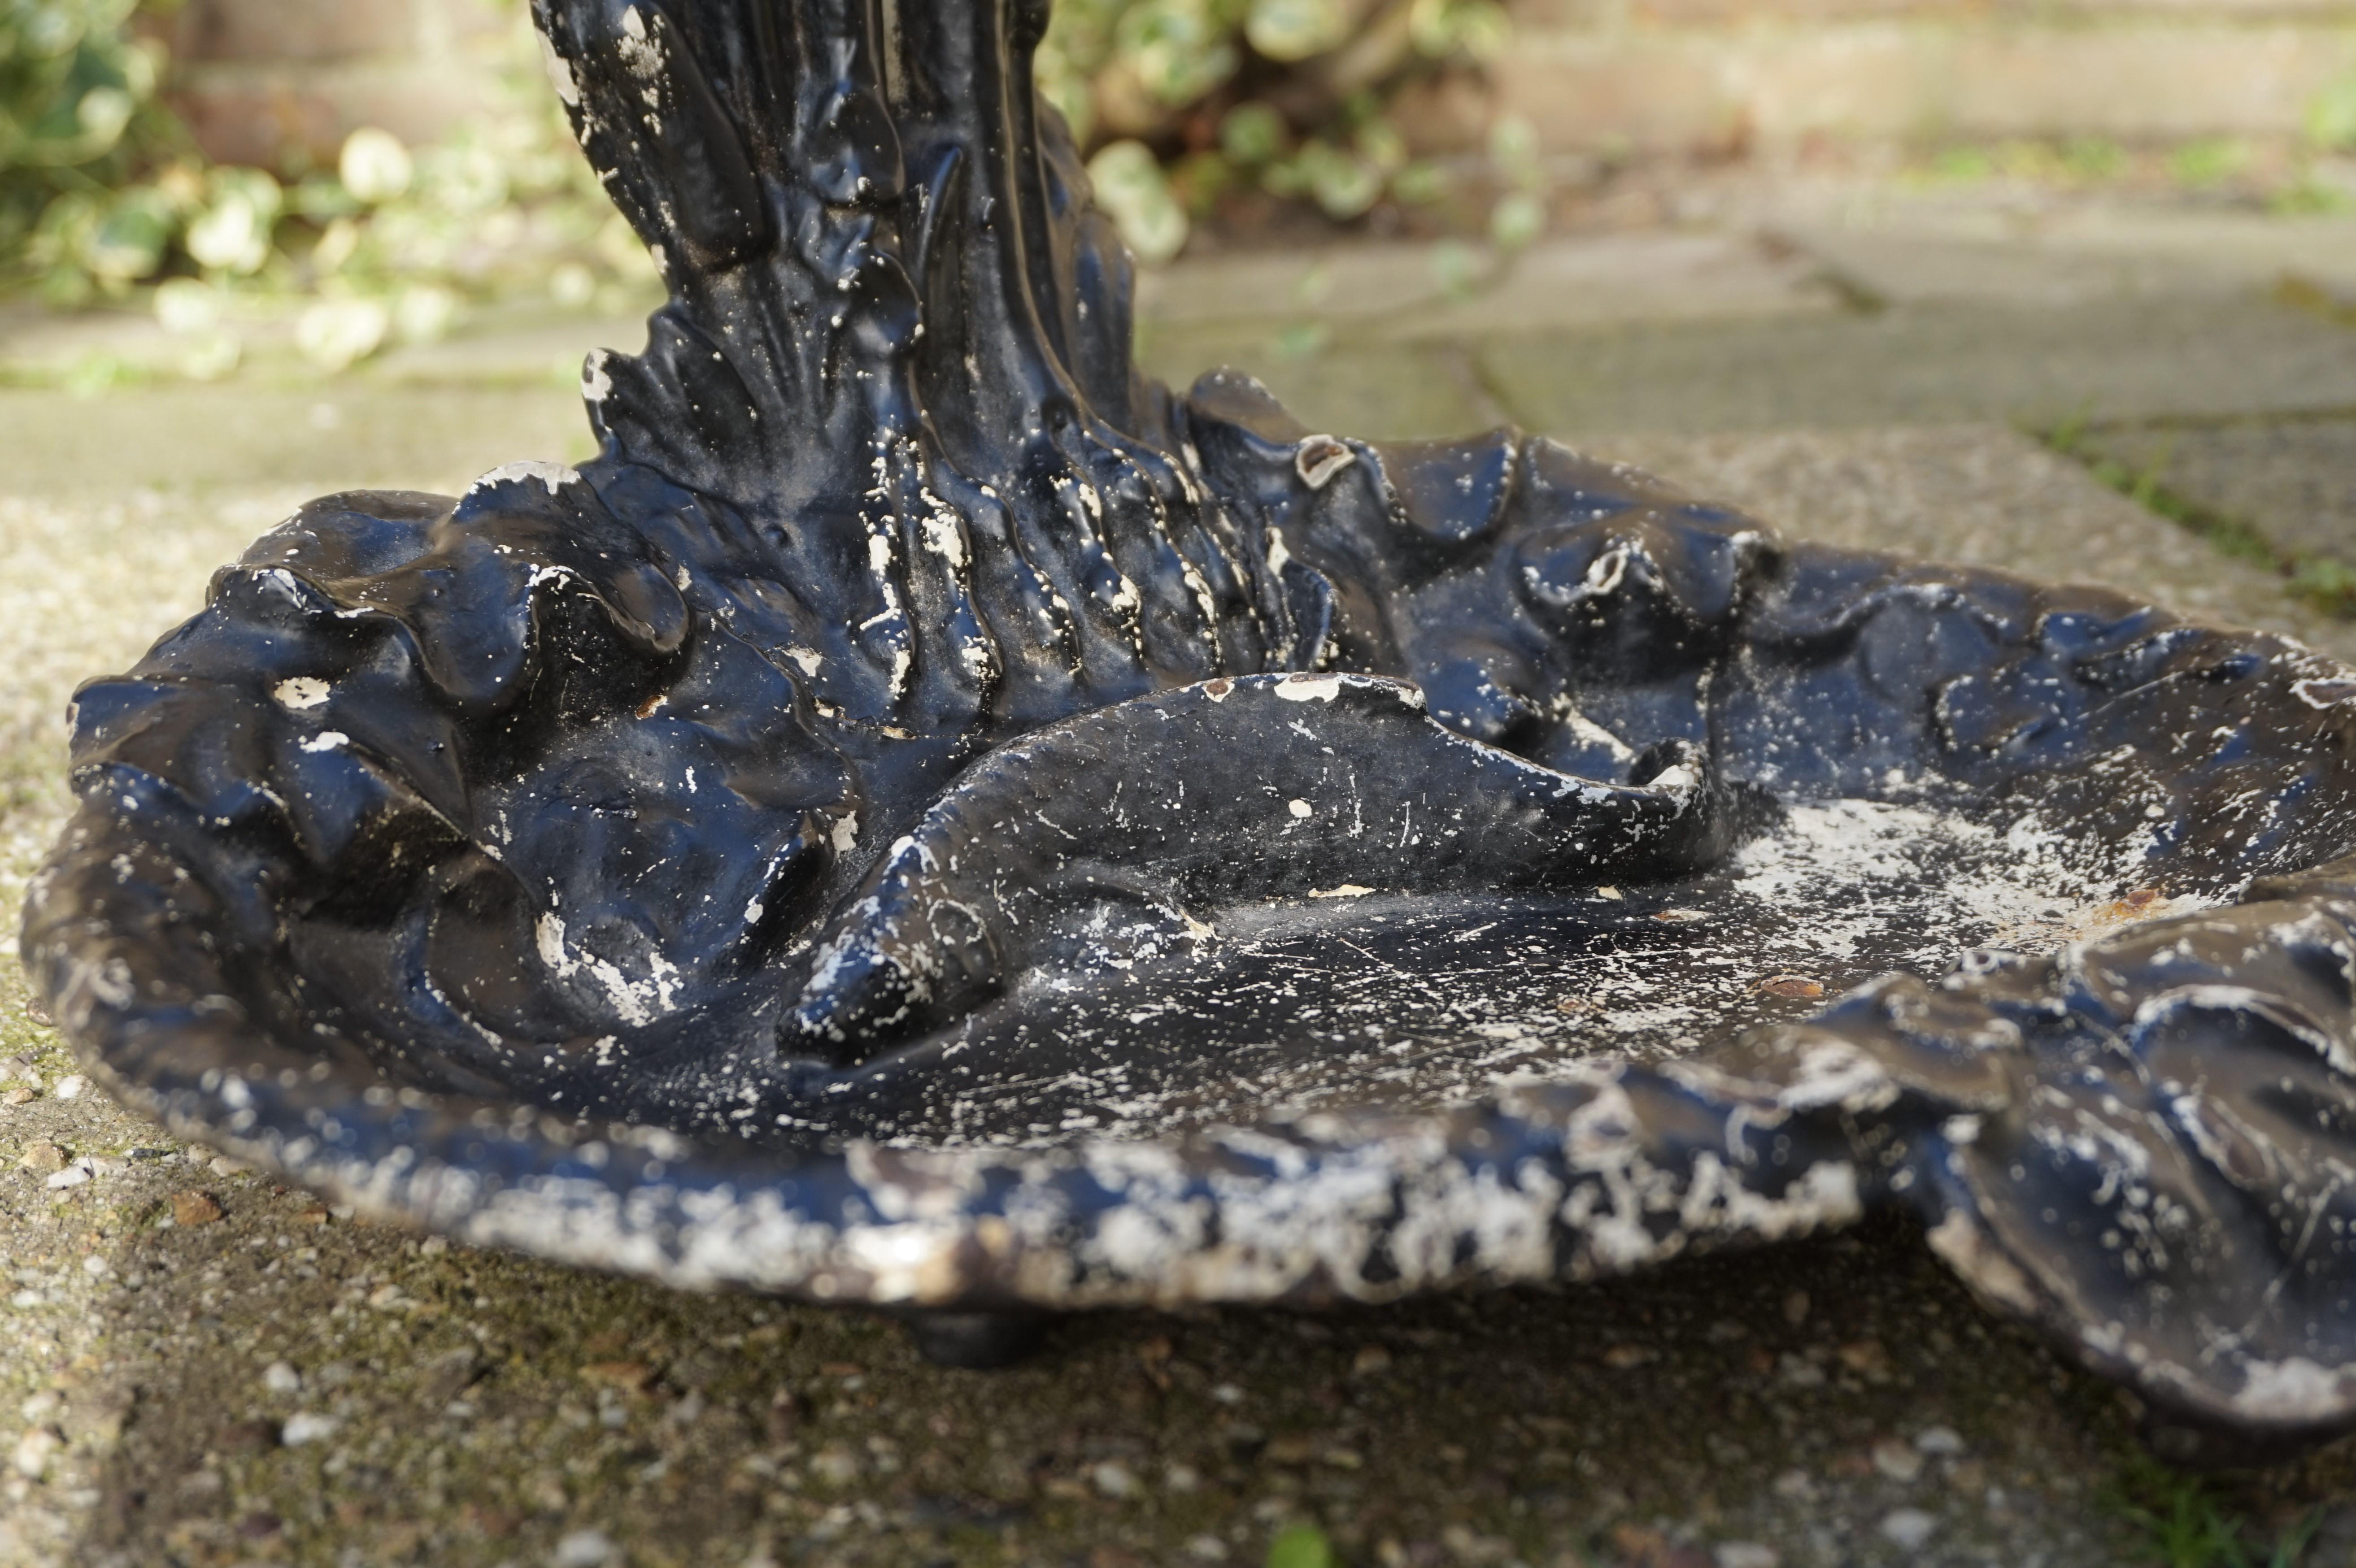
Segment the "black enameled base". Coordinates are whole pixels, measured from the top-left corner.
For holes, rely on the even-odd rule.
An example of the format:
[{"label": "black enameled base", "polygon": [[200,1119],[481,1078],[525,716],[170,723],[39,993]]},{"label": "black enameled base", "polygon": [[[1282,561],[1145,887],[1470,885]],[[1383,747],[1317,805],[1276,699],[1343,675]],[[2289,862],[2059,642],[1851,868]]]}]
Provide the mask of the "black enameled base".
[{"label": "black enameled base", "polygon": [[1035,1312],[1115,1303],[1323,1302],[1626,1272],[1697,1247],[1777,1240],[1901,1207],[1979,1293],[2140,1392],[2182,1453],[2253,1453],[2356,1427],[2356,674],[2274,637],[2191,626],[2111,594],[1817,548],[1540,439],[1376,444],[1302,430],[1248,379],[1222,373],[1175,398],[1130,368],[1127,263],[1027,73],[1044,9],[1006,0],[809,5],[541,2],[555,90],[673,288],[642,357],[594,357],[584,382],[604,451],[581,470],[519,463],[455,498],[365,493],[315,502],[218,576],[208,610],[76,703],[78,814],[27,908],[24,950],[51,1011],[114,1092],[174,1125],[339,1197],[459,1236],[695,1285],[734,1285],[916,1313],[944,1357],[1002,1360]]}]

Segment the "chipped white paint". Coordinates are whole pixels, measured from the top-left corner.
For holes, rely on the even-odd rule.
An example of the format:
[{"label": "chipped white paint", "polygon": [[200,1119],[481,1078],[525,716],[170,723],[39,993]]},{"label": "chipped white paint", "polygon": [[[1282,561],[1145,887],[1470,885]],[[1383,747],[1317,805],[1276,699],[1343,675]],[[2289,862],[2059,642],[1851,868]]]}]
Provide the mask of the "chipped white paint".
[{"label": "chipped white paint", "polygon": [[593,955],[577,955],[568,942],[565,923],[553,912],[541,914],[534,926],[535,950],[542,964],[561,979],[584,974],[596,983],[622,1022],[641,1028],[671,1011],[680,971],[658,952],[648,955],[648,974],[642,979],[634,979],[610,960]]},{"label": "chipped white paint", "polygon": [[1602,747],[1615,762],[1624,763],[1633,760],[1638,752],[1617,735],[1591,720],[1582,712],[1565,696],[1558,700],[1553,709],[1555,718],[1585,743]]},{"label": "chipped white paint", "polygon": [[328,700],[331,693],[329,683],[317,677],[298,677],[281,681],[273,689],[273,699],[291,710],[299,711],[321,706]]},{"label": "chipped white paint", "polygon": [[552,496],[558,494],[565,485],[580,482],[581,475],[566,464],[538,460],[524,460],[505,464],[484,475],[470,486],[467,494],[472,495],[506,484],[540,483]]},{"label": "chipped white paint", "polygon": [[[656,92],[655,85],[663,75],[666,60],[660,42],[650,35],[644,16],[635,5],[625,8],[621,16],[622,37],[616,41],[621,57],[629,71],[649,84],[646,92],[651,100]],[[650,101],[648,108],[657,106]]]},{"label": "chipped white paint", "polygon": [[2313,708],[2327,710],[2356,698],[2356,678],[2336,677],[2302,679],[2292,684],[2291,690],[2299,699]]},{"label": "chipped white paint", "polygon": [[1333,701],[1342,692],[1344,677],[1337,675],[1318,676],[1295,674],[1279,682],[1273,687],[1274,694],[1283,700],[1295,703]]},{"label": "chipped white paint", "polygon": [[569,109],[579,109],[582,101],[576,79],[570,64],[559,55],[545,35],[536,32],[542,64],[547,78],[561,101]]},{"label": "chipped white paint", "polygon": [[1319,434],[1305,438],[1298,445],[1294,461],[1297,475],[1312,491],[1320,490],[1356,460],[1356,453],[1350,446],[1330,435]]}]

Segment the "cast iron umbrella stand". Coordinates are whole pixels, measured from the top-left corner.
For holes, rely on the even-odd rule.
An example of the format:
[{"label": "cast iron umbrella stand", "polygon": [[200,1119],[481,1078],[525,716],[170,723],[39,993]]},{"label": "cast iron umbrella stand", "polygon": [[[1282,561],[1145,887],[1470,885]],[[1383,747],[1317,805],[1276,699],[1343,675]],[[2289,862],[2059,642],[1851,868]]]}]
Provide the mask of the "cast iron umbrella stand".
[{"label": "cast iron umbrella stand", "polygon": [[1691,1250],[1804,1235],[1901,1208],[1980,1296],[2143,1397],[2161,1451],[2180,1458],[2259,1456],[2356,1427],[2356,674],[2276,637],[2199,627],[2112,594],[1820,548],[1511,430],[1436,444],[1371,443],[1303,430],[1250,379],[1222,372],[1175,396],[1131,367],[1129,262],[1030,75],[1040,0],[540,0],[551,75],[592,160],[669,282],[644,355],[593,357],[583,383],[602,453],[581,469],[519,463],[451,498],[367,492],[313,502],[215,578],[209,609],[76,702],[77,814],[27,905],[23,949],[52,1013],[110,1088],[174,1128],[381,1216],[597,1268],[926,1314],[937,1352],[987,1358],[1027,1313],[1118,1304],[1331,1303],[1623,1274]]}]

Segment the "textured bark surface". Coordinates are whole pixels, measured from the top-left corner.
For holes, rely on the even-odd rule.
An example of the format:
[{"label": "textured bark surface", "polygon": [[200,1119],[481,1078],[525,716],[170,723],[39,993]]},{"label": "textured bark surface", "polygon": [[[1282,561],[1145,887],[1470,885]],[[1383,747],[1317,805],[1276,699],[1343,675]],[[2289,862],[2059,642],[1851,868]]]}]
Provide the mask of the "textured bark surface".
[{"label": "textured bark surface", "polygon": [[2144,1392],[2179,1453],[2310,1438],[2356,1423],[2356,885],[2331,864],[2356,848],[2356,674],[2276,638],[2201,629],[2115,596],[1814,547],[1519,433],[1388,446],[1304,431],[1245,378],[1215,375],[1177,399],[1130,369],[1126,265],[1026,68],[1044,11],[1014,4],[775,5],[545,4],[551,76],[616,199],[659,252],[673,293],[639,358],[594,357],[584,383],[604,453],[580,471],[519,464],[452,499],[372,492],[315,502],[219,576],[209,610],[78,702],[79,815],[28,906],[25,947],[54,1013],[118,1093],[302,1181],[466,1237],[673,1280],[930,1307],[1387,1298],[1475,1284],[1589,1277],[1909,1208],[1976,1290]]}]

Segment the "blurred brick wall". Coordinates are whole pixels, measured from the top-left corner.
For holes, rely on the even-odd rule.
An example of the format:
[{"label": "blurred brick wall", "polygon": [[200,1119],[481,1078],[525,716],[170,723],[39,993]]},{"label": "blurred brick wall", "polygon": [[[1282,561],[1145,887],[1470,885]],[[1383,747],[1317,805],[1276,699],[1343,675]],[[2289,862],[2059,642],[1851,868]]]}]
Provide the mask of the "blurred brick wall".
[{"label": "blurred brick wall", "polygon": [[331,162],[345,134],[364,124],[383,127],[414,144],[431,141],[484,105],[519,6],[501,0],[187,0],[163,28],[174,59],[172,99],[207,152],[220,160],[273,165],[299,161]]},{"label": "blurred brick wall", "polygon": [[2335,82],[2356,75],[2356,0],[1513,0],[1519,25],[1515,44],[1494,72],[1503,103],[1531,120],[1552,147],[1592,147],[1621,138],[1636,148],[1696,150],[1795,144],[1814,136],[1884,142],[2083,135],[2133,141],[2297,134],[2309,104]]},{"label": "blurred brick wall", "polygon": [[[1712,152],[1794,145],[1815,136],[1883,142],[2086,134],[2134,141],[2297,133],[2307,108],[2332,82],[2356,74],[2356,0],[1510,0],[1519,26],[1514,45],[1493,70],[1493,96],[1455,84],[1433,91],[1409,112],[1417,141],[1434,150],[1474,144],[1498,106],[1527,117],[1549,147]],[[376,123],[414,143],[428,140],[482,103],[520,0],[188,0],[170,26],[177,103],[215,156],[272,165],[291,149],[327,157],[352,127]]]}]

